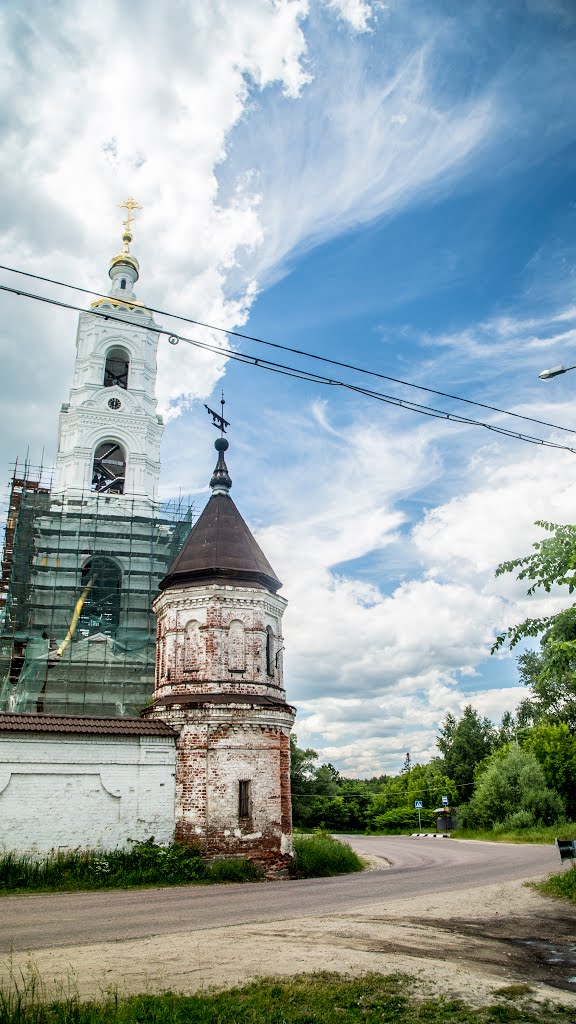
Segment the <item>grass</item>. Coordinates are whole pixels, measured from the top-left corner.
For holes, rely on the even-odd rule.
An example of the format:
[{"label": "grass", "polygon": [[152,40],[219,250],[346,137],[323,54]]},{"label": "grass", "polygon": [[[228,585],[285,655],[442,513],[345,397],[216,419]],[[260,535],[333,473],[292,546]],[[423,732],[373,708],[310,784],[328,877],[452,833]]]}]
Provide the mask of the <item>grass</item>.
[{"label": "grass", "polygon": [[[184,996],[170,993],[122,998],[113,993],[95,1002],[82,1002],[74,996],[51,1002],[42,1002],[41,986],[32,980],[10,992],[0,992],[0,1024],[336,1024],[477,1024],[553,1024],[574,1024],[573,1009],[552,1004],[535,1004],[528,1001],[524,992],[502,992],[502,998],[489,1006],[472,1007],[460,1000],[446,997],[422,998],[414,994],[411,979],[400,975],[386,976],[374,973],[353,979],[340,975],[323,973],[284,979],[267,979],[239,988],[223,992]],[[521,1005],[513,1005],[512,999],[521,1001]]]},{"label": "grass", "polygon": [[559,873],[551,875],[548,879],[529,884],[534,888],[545,895],[567,899],[576,904],[576,864],[573,864],[568,868]]},{"label": "grass", "polygon": [[310,835],[293,836],[294,852],[295,856],[292,872],[297,878],[323,877],[346,873],[362,871],[365,866],[364,862],[349,845],[333,838],[329,833],[322,831],[317,831]]},{"label": "grass", "polygon": [[6,854],[0,857],[0,894],[110,889],[130,887],[253,881],[260,877],[255,867],[244,859],[224,860],[206,864],[202,859],[198,849],[176,844],[164,847],[156,844],[151,839],[144,842],[134,843],[129,850],[117,850],[108,852],[58,853],[39,860],[30,857]]},{"label": "grass", "polygon": [[513,831],[471,830],[455,830],[450,833],[453,838],[483,840],[499,842],[554,844],[556,838],[576,839],[576,822],[553,826],[535,826],[531,828]]}]

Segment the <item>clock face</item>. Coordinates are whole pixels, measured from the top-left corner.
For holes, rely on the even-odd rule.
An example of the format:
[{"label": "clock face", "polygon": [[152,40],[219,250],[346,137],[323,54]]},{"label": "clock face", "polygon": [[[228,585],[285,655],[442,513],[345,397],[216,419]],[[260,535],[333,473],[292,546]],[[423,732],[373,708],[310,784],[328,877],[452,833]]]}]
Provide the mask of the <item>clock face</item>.
[{"label": "clock face", "polygon": [[120,400],[116,397],[113,397],[108,400],[108,404],[109,408],[116,411],[120,409],[122,404]]}]

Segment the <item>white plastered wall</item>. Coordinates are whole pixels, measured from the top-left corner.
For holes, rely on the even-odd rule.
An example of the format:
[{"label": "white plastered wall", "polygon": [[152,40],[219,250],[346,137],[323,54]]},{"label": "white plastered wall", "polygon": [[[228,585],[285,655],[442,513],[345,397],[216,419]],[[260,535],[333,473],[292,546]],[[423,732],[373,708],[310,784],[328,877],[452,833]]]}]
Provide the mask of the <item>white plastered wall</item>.
[{"label": "white plastered wall", "polygon": [[175,741],[171,737],[40,734],[19,732],[2,734],[0,738],[0,851],[40,854],[53,850],[96,849],[108,850],[129,846],[128,840],[146,840],[152,835],[158,843],[171,843],[174,833],[174,789]]}]

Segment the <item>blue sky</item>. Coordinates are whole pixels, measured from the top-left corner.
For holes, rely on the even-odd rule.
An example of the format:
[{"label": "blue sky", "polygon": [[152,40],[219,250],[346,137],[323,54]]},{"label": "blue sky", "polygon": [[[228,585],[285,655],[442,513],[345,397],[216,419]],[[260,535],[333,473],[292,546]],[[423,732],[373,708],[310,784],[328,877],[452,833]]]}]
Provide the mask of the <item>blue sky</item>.
[{"label": "blue sky", "polygon": [[[118,2],[5,5],[0,30],[3,53],[2,262],[100,290],[119,235],[118,202],[130,193],[142,202],[133,247],[142,265],[138,293],[148,304],[576,430],[573,374],[542,384],[537,373],[546,366],[576,363],[576,75],[576,11],[570,0],[422,4],[421,0],[202,0],[178,4],[169,20],[145,0],[136,23]],[[481,429],[428,418],[346,391],[267,373],[201,353],[190,346],[161,346],[158,396],[167,421],[163,450],[162,494],[191,493],[201,508],[214,459],[211,430],[203,405],[226,393],[233,495],[285,585],[286,690],[298,707],[297,737],[350,775],[399,771],[407,749],[414,760],[432,757],[438,722],[470,701],[495,720],[521,696],[513,657],[488,657],[494,633],[525,615],[561,606],[562,597],[526,600],[520,584],[493,576],[497,562],[524,553],[538,535],[534,519],[571,521],[576,501],[576,455],[515,441]],[[30,449],[33,458],[54,455],[58,409],[72,380],[75,316],[3,295],[1,464]],[[403,398],[507,425],[506,417],[335,368],[329,374]],[[262,356],[263,347],[164,320],[173,330]],[[576,435],[515,420],[508,425],[571,446]],[[323,372],[319,365],[285,354],[278,359]]]}]

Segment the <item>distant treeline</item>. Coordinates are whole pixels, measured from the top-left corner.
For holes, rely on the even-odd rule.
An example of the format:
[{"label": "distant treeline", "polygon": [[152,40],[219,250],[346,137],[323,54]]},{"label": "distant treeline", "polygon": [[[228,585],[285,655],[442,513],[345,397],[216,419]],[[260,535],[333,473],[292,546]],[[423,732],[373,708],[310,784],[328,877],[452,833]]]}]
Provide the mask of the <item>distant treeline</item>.
[{"label": "distant treeline", "polygon": [[507,712],[499,729],[469,705],[459,720],[448,714],[437,739],[438,755],[426,764],[412,764],[408,753],[399,774],[392,777],[383,775],[363,780],[343,777],[331,764],[319,764],[315,750],[298,748],[296,739],[292,744],[292,789],[294,825],[308,829],[317,827],[337,831],[380,831],[393,834],[417,831],[418,813],[413,804],[422,800],[421,821],[423,830],[435,828],[434,810],[441,806],[443,795],[458,811],[458,827],[508,831],[555,824],[576,819],[576,737],[566,722],[547,720],[534,725],[524,725]]}]

